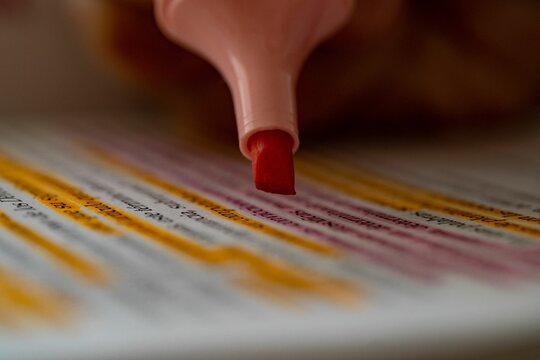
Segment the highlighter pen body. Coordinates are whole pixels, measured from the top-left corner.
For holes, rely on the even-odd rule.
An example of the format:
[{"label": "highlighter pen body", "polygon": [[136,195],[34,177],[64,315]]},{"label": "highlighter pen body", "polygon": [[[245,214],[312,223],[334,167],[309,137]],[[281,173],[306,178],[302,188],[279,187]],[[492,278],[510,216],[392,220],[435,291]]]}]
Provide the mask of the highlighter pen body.
[{"label": "highlighter pen body", "polygon": [[163,32],[175,42],[203,56],[219,70],[232,92],[237,122],[240,150],[249,159],[253,158],[249,140],[256,133],[271,130],[281,130],[292,138],[292,154],[299,148],[296,103],[296,83],[299,72],[306,58],[317,45],[343,25],[351,13],[354,5],[354,0],[155,0],[155,10],[158,23]]}]

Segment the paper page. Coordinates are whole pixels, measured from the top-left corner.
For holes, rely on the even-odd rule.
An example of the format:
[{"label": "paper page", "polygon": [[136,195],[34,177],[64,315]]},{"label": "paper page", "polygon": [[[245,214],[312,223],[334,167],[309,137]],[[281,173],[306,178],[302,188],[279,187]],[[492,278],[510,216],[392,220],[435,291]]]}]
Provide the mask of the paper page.
[{"label": "paper page", "polygon": [[492,347],[533,336],[540,328],[540,131],[514,134],[484,141],[476,139],[401,141],[395,145],[343,143],[325,147],[304,149],[297,158],[297,196],[268,195],[252,188],[249,162],[228,149],[162,130],[149,122],[95,121],[46,122],[2,121],[0,139],[0,359],[47,359],[195,357],[205,358],[284,354],[313,358],[326,356],[411,354],[484,344]]}]

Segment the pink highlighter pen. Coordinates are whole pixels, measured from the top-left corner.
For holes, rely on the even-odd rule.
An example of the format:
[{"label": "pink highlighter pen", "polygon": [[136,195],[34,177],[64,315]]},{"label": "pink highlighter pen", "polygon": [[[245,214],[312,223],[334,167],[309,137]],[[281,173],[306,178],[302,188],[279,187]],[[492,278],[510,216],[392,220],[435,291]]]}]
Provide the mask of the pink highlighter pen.
[{"label": "pink highlighter pen", "polygon": [[227,82],[232,92],[234,102],[240,149],[244,156],[252,160],[254,181],[257,189],[273,193],[290,195],[295,194],[293,155],[299,145],[295,92],[296,82],[301,66],[314,47],[344,24],[353,9],[354,0],[154,0],[157,20],[162,30],[169,38],[203,56],[218,69]]}]

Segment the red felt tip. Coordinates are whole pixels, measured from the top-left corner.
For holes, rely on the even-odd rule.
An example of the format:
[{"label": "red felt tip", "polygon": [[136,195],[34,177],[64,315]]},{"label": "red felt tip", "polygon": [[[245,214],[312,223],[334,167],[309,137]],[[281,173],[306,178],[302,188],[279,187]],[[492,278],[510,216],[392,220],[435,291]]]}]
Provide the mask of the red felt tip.
[{"label": "red felt tip", "polygon": [[248,143],[248,148],[251,154],[253,175],[256,188],[266,192],[285,195],[295,195],[295,181],[293,155],[293,140],[290,135],[280,130],[267,130],[256,133],[249,138]]}]

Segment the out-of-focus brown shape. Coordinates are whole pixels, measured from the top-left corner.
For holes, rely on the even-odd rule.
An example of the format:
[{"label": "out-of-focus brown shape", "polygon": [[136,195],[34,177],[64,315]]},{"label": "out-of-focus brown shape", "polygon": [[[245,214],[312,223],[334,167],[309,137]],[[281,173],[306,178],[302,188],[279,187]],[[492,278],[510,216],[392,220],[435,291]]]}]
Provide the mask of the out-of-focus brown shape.
[{"label": "out-of-focus brown shape", "polygon": [[[301,127],[305,130],[322,129],[329,122],[340,123],[349,129],[355,127],[399,126],[414,119],[449,126],[468,124],[484,124],[528,111],[540,102],[540,1],[534,0],[359,0],[353,18],[345,29],[318,49],[309,60],[299,80],[298,90]],[[168,41],[159,31],[154,20],[151,0],[94,0],[86,3],[81,19],[92,17],[86,24],[87,31],[120,72],[138,83],[155,90],[185,107],[202,123],[212,125],[217,129],[233,128],[232,106],[226,85],[216,72],[204,61]]]},{"label": "out-of-focus brown shape", "polygon": [[[321,120],[342,114],[342,118],[370,119],[374,122],[406,119],[427,120],[452,126],[467,123],[485,123],[530,110],[540,99],[540,2],[533,0],[505,0],[379,1],[363,1],[365,7],[372,3],[372,12],[378,12],[381,26],[374,31],[365,25],[366,13],[358,9],[348,27],[336,38],[325,45],[312,57],[300,82],[300,103],[310,105],[302,107],[304,118]],[[336,69],[331,76],[324,76],[325,68]]]}]

